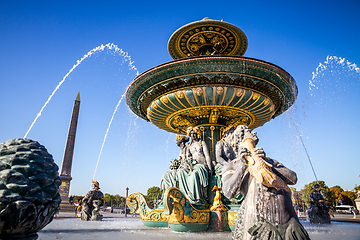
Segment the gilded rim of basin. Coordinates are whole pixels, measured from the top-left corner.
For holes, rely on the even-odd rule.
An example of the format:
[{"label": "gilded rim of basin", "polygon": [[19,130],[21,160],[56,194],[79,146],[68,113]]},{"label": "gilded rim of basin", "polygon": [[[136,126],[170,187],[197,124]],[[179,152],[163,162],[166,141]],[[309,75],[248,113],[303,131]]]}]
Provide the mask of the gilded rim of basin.
[{"label": "gilded rim of basin", "polygon": [[200,56],[176,60],[159,65],[146,71],[135,78],[128,87],[126,94],[126,101],[131,110],[140,117],[148,121],[147,110],[154,101],[170,93],[190,88],[224,86],[229,87],[238,88],[257,93],[271,100],[271,103],[275,105],[274,112],[271,117],[273,118],[279,115],[285,111],[295,102],[298,92],[296,84],[294,80],[290,74],[281,68],[268,62],[252,58],[236,56]]}]

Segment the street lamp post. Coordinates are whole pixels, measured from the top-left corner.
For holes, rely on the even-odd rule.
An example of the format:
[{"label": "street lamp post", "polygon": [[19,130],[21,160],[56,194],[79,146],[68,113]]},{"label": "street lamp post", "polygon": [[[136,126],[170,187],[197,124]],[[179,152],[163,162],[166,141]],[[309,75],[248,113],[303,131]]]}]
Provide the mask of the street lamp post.
[{"label": "street lamp post", "polygon": [[126,201],[128,197],[128,192],[129,188],[127,186],[126,190],[126,194],[125,207],[125,217],[127,217],[127,206]]}]

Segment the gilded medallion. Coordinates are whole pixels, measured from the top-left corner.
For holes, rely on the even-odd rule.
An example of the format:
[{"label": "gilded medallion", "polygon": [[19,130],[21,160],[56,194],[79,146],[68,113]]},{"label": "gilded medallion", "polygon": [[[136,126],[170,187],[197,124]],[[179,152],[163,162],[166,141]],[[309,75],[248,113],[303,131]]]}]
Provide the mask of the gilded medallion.
[{"label": "gilded medallion", "polygon": [[183,58],[191,56],[212,55],[216,54],[229,55],[238,55],[242,56],[246,51],[248,43],[247,42],[247,38],[243,31],[231,24],[222,21],[212,20],[208,18],[204,18],[203,20],[194,22],[186,25],[178,29],[170,38],[168,45],[168,49],[170,54],[174,59]]}]

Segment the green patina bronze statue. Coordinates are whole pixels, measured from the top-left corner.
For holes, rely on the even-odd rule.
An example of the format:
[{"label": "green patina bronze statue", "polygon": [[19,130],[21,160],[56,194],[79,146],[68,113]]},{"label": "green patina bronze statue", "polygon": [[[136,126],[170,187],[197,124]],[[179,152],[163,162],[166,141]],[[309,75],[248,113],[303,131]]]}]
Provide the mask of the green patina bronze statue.
[{"label": "green patina bronze statue", "polygon": [[161,182],[162,192],[165,192],[165,190],[171,187],[175,187],[177,188],[179,187],[177,175],[177,171],[181,165],[186,168],[187,168],[185,161],[186,155],[186,144],[189,140],[189,138],[185,136],[176,135],[176,145],[180,147],[180,151],[178,159],[174,159],[170,162],[169,166],[169,170],[165,173],[164,172],[162,180]]},{"label": "green patina bronze statue", "polygon": [[177,145],[181,148],[179,158],[179,160],[174,159],[170,165],[170,170],[163,175],[164,190],[173,187],[179,188],[183,194],[187,197],[191,204],[195,204],[200,205],[207,204],[208,194],[207,196],[208,188],[208,179],[212,172],[211,160],[210,158],[209,151],[205,142],[201,140],[199,128],[194,127],[188,127],[188,136],[192,138],[190,142],[186,147],[185,143],[190,139],[184,136],[177,136]]}]

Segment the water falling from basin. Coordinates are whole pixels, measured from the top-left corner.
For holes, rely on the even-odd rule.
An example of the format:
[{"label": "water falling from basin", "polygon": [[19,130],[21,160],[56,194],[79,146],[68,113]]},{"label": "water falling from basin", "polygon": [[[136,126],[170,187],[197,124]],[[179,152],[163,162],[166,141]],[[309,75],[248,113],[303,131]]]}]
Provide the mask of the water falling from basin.
[{"label": "water falling from basin", "polygon": [[99,162],[103,149],[107,136],[113,120],[116,113],[122,100],[125,95],[126,94],[123,94],[117,104],[111,118],[106,131],[102,145],[100,151],[95,168],[93,178],[91,179],[95,179],[96,172]]}]

